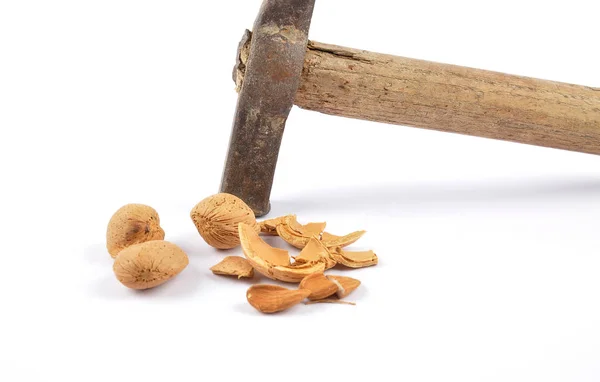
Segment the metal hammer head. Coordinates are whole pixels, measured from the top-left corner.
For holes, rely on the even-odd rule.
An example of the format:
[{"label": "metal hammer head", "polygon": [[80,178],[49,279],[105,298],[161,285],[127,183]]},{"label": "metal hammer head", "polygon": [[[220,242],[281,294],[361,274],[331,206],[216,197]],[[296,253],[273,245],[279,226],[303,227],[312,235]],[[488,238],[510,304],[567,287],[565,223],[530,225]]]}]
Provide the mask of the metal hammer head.
[{"label": "metal hammer head", "polygon": [[315,0],[264,0],[253,28],[252,41],[245,69],[245,76],[239,95],[225,168],[221,185],[221,191],[238,196],[252,208],[257,216],[262,216],[269,212],[270,206],[269,200],[277,159],[287,117],[293,105],[301,76],[308,39],[308,33]]}]

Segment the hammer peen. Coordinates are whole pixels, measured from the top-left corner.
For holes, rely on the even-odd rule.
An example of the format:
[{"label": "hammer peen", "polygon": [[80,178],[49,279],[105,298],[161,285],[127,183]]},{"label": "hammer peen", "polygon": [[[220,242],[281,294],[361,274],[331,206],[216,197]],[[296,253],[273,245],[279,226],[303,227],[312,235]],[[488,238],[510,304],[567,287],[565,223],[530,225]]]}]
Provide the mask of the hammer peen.
[{"label": "hammer peen", "polygon": [[469,135],[600,155],[600,89],[394,56],[308,41],[308,33],[315,0],[264,0],[252,32],[246,31],[240,44],[234,74],[239,93],[233,128],[220,191],[236,195],[248,203],[258,217],[264,215],[270,210],[269,199],[279,150],[287,117],[294,104],[301,108],[339,116]]}]

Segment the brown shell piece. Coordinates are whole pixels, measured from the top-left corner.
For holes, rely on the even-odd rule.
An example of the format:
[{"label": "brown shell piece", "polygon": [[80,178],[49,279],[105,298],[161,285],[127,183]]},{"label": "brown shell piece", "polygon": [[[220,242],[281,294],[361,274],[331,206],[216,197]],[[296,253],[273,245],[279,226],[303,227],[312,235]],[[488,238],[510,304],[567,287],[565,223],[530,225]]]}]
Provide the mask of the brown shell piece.
[{"label": "brown shell piece", "polygon": [[322,272],[318,272],[307,276],[300,282],[299,289],[306,289],[311,291],[311,294],[308,296],[309,300],[320,300],[329,297],[334,294],[338,291],[338,285],[332,281],[327,278]]},{"label": "brown shell piece", "polygon": [[308,262],[310,263],[298,264],[293,264],[289,266],[285,267],[281,266],[277,266],[272,268],[272,275],[274,279],[286,282],[293,283],[299,283],[305,277],[309,275],[317,272],[321,272],[325,271],[325,262]]},{"label": "brown shell piece", "polygon": [[337,286],[337,290],[336,295],[340,299],[344,298],[357,288],[361,283],[359,280],[348,277],[342,276],[336,276],[330,275],[326,277]]},{"label": "brown shell piece", "polygon": [[164,283],[178,274],[187,266],[189,262],[188,257],[184,251],[174,244],[166,241],[157,240],[133,245],[126,248],[119,252],[113,265],[113,269],[116,276],[119,281],[126,286],[133,289],[145,289],[152,288]]},{"label": "brown shell piece", "polygon": [[160,222],[158,214],[152,207],[141,204],[127,204],[115,212],[111,218],[108,224],[106,236],[106,246],[111,257],[115,258],[120,251],[125,248],[132,245],[154,240],[163,240],[165,236],[165,232],[160,226]]},{"label": "brown shell piece", "polygon": [[334,260],[338,263],[346,266],[352,268],[361,268],[376,265],[378,262],[378,257],[372,250],[368,251],[355,252],[345,251],[338,247],[330,249],[330,253]]},{"label": "brown shell piece", "polygon": [[317,272],[321,272],[325,270],[325,261],[313,262],[313,261],[295,264],[290,264],[290,258],[288,252],[279,248],[275,248],[264,242],[256,232],[249,226],[240,222],[239,229],[239,235],[243,251],[246,258],[254,268],[255,270],[269,278],[286,282],[298,283],[307,275]]},{"label": "brown shell piece", "polygon": [[256,221],[254,213],[250,207],[239,198],[233,195],[225,193],[221,193],[206,198],[201,201],[191,210],[190,215],[199,233],[209,246],[219,249],[230,249],[236,247],[240,244],[238,233],[238,223],[245,223],[252,227],[257,233],[261,228]]},{"label": "brown shell piece", "polygon": [[354,243],[364,235],[367,231],[362,230],[360,231],[356,231],[344,236],[339,236],[335,235],[325,232],[322,235],[321,239],[325,245],[329,248],[339,247],[341,248],[345,247]]},{"label": "brown shell piece", "polygon": [[289,215],[285,217],[284,222],[290,229],[293,232],[300,236],[311,238],[311,237],[315,237],[320,238],[326,226],[326,222],[314,223],[308,223],[304,225],[300,224],[297,220],[296,215]]},{"label": "brown shell piece", "polygon": [[329,251],[324,245],[321,241],[314,238],[311,238],[307,244],[297,257],[295,257],[295,263],[299,264],[309,262],[316,262],[321,261],[325,262],[325,269],[333,268],[336,264]]},{"label": "brown shell piece", "polygon": [[318,223],[310,223],[303,225],[297,222],[296,215],[288,215],[283,218],[283,224],[277,225],[276,230],[277,234],[285,241],[289,244],[297,248],[302,249],[306,246],[311,238],[315,237],[319,240],[326,226],[326,222]]},{"label": "brown shell piece", "polygon": [[277,236],[277,226],[281,224],[284,224],[285,219],[288,215],[266,220],[259,222],[260,230],[261,234],[273,236]]},{"label": "brown shell piece", "polygon": [[310,239],[310,237],[306,237],[301,235],[294,231],[286,224],[282,224],[276,227],[276,231],[279,237],[280,237],[289,244],[299,249],[303,249],[306,246]]},{"label": "brown shell piece", "polygon": [[270,285],[261,284],[251,286],[247,291],[246,296],[248,301],[254,308],[263,313],[276,313],[287,309],[299,303],[310,295],[311,291],[302,289],[298,290],[292,290],[276,285]]},{"label": "brown shell piece", "polygon": [[237,276],[239,280],[239,278],[252,278],[254,275],[254,269],[250,263],[245,258],[237,256],[227,256],[220,262],[214,266],[209,269],[215,274],[218,275]]}]

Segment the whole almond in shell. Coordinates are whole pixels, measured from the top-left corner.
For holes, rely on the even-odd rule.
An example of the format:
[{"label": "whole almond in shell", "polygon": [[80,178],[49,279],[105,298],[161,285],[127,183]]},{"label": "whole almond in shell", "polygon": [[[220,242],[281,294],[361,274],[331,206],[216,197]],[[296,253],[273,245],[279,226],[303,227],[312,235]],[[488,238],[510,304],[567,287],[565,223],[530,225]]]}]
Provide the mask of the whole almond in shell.
[{"label": "whole almond in shell", "polygon": [[134,289],[146,289],[155,287],[164,283],[180,273],[189,263],[188,257],[185,252],[176,245],[166,241],[160,240],[155,240],[130,246],[121,251],[117,256],[113,265],[113,270],[118,280],[127,287]]},{"label": "whole almond in shell", "polygon": [[115,212],[111,218],[108,224],[106,236],[106,246],[109,253],[114,259],[123,248],[136,244],[154,240],[162,240],[165,236],[165,232],[160,226],[160,222],[158,214],[152,207],[141,204],[127,204]]},{"label": "whole almond in shell", "polygon": [[238,224],[243,223],[247,224],[258,233],[260,231],[260,227],[251,208],[239,198],[233,195],[225,193],[220,193],[204,199],[195,206],[191,211],[190,216],[202,238],[211,246],[218,249],[230,249],[238,246],[240,242],[238,231]]}]

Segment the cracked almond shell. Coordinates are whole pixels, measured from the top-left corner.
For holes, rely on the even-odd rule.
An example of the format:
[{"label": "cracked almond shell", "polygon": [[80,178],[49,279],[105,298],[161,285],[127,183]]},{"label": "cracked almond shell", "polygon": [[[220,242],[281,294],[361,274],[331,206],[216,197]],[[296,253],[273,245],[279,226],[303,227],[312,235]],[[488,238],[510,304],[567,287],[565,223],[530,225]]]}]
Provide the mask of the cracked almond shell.
[{"label": "cracked almond shell", "polygon": [[313,237],[321,238],[321,236],[326,226],[326,222],[312,223],[308,223],[304,225],[300,224],[297,220],[296,215],[289,215],[284,218],[284,223],[289,227],[291,231],[301,236],[310,238]]},{"label": "cracked almond shell", "polygon": [[331,268],[335,266],[336,264],[335,260],[332,258],[330,253],[327,247],[325,247],[323,243],[315,238],[311,238],[307,244],[302,250],[299,255],[295,259],[295,263],[299,264],[309,262],[324,262],[326,270]]},{"label": "cracked almond shell", "polygon": [[287,216],[282,216],[276,218],[265,220],[259,222],[260,230],[261,233],[265,235],[276,236],[278,235],[276,230],[278,225],[283,224],[286,217]]},{"label": "cracked almond shell", "polygon": [[334,260],[338,263],[351,268],[361,268],[376,265],[378,262],[378,257],[372,250],[368,251],[353,252],[347,251],[342,250],[339,246],[329,251]]},{"label": "cracked almond shell", "polygon": [[141,204],[127,204],[116,211],[112,216],[108,224],[106,236],[106,246],[111,257],[115,258],[120,251],[132,245],[154,240],[163,240],[165,236],[165,232],[160,226],[159,214],[152,207]]},{"label": "cracked almond shell", "polygon": [[222,261],[210,268],[213,273],[217,275],[235,276],[239,279],[240,278],[252,278],[254,275],[254,269],[250,263],[244,258],[237,256],[226,256]]},{"label": "cracked almond shell", "polygon": [[299,249],[303,249],[308,243],[311,238],[315,238],[320,239],[326,225],[326,222],[318,223],[310,223],[303,225],[297,222],[296,215],[288,215],[283,218],[283,223],[276,226],[276,233],[285,241],[289,244]]},{"label": "cracked almond shell", "polygon": [[276,313],[287,309],[299,303],[310,295],[310,290],[292,290],[276,285],[262,285],[252,285],[247,291],[246,296],[248,301],[254,308],[263,313]]},{"label": "cracked almond shell", "polygon": [[164,283],[180,273],[189,263],[188,257],[184,251],[176,245],[166,241],[160,240],[155,240],[130,246],[119,252],[113,265],[113,270],[118,280],[124,285],[133,289],[147,289],[155,287]]},{"label": "cracked almond shell", "polygon": [[204,199],[195,206],[190,212],[190,216],[202,238],[211,246],[218,249],[230,249],[238,246],[240,243],[238,232],[238,223],[244,223],[248,225],[258,233],[261,228],[256,221],[254,213],[250,207],[239,198],[233,195],[225,193],[220,193]]},{"label": "cracked almond shell", "polygon": [[304,263],[290,264],[290,257],[288,251],[273,247],[263,241],[259,235],[249,226],[243,223],[239,223],[239,235],[243,251],[246,258],[254,268],[255,270],[269,278],[285,282],[298,283],[307,275],[317,272],[321,272],[325,270],[325,262],[321,261],[317,262],[311,261]]},{"label": "cracked almond shell", "polygon": [[343,236],[339,236],[335,235],[325,232],[322,235],[321,239],[325,246],[329,248],[333,248],[338,247],[342,248],[354,243],[362,237],[367,231],[362,230],[360,231],[356,231],[349,234]]}]

